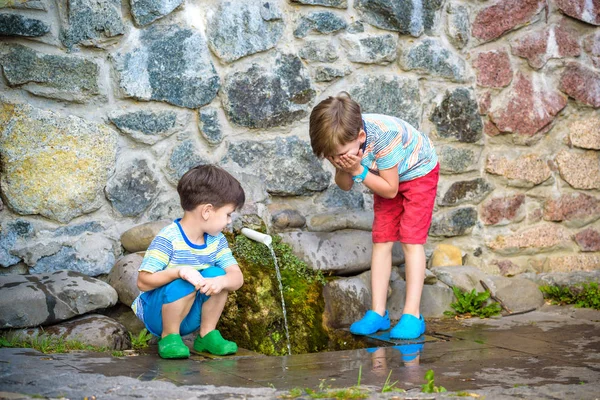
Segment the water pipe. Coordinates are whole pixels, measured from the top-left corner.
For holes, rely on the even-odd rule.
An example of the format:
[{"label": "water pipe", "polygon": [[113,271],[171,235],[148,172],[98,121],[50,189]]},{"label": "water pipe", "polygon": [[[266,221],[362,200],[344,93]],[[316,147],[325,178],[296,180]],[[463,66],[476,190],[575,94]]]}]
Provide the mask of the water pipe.
[{"label": "water pipe", "polygon": [[267,246],[270,246],[272,242],[272,237],[269,235],[264,234],[260,232],[247,228],[241,228],[241,233],[248,238],[263,244]]}]

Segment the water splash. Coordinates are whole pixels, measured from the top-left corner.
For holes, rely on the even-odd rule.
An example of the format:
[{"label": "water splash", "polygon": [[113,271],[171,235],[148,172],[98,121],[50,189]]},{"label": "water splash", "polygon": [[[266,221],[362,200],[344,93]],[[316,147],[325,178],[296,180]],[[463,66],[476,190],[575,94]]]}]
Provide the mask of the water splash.
[{"label": "water splash", "polygon": [[279,288],[281,296],[281,301],[284,319],[285,328],[287,343],[288,354],[291,355],[291,348],[289,330],[287,319],[286,307],[285,305],[282,280],[278,263],[276,255],[272,246],[268,245],[269,249],[275,265],[276,273],[279,285]]}]

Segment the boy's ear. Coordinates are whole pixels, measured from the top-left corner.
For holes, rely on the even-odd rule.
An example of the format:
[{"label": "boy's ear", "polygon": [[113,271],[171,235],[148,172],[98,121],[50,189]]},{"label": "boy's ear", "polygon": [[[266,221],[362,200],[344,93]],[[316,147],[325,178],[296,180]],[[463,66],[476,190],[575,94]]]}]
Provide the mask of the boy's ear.
[{"label": "boy's ear", "polygon": [[200,214],[204,220],[207,220],[209,218],[211,210],[212,212],[214,208],[215,207],[211,204],[205,204],[201,206],[201,212]]},{"label": "boy's ear", "polygon": [[366,140],[366,133],[362,128],[359,132],[358,137],[359,141],[362,143],[364,143]]}]

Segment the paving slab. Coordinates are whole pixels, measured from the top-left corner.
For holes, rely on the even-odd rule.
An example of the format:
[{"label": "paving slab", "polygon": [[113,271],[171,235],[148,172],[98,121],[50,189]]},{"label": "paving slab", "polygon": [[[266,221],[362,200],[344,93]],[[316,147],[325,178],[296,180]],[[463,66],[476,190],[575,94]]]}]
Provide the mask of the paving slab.
[{"label": "paving slab", "polygon": [[[217,358],[196,354],[186,360],[161,360],[153,347],[147,354],[127,357],[114,357],[104,353],[77,352],[47,355],[30,349],[0,348],[0,398],[21,398],[29,396],[80,398],[93,396],[104,398],[192,398],[208,396],[212,398],[274,398],[293,388],[348,387],[358,384],[359,373],[361,387],[368,389],[371,398],[451,398],[452,391],[467,391],[492,399],[600,399],[600,312],[563,307],[544,307],[536,312],[497,319],[432,322],[426,336],[413,342],[390,341],[383,332],[374,342],[380,345],[365,349],[275,357],[268,357],[241,351],[238,356]],[[435,384],[445,386],[451,393],[433,396],[419,393],[425,374],[430,369],[435,370]],[[409,393],[379,393],[388,376]]]}]

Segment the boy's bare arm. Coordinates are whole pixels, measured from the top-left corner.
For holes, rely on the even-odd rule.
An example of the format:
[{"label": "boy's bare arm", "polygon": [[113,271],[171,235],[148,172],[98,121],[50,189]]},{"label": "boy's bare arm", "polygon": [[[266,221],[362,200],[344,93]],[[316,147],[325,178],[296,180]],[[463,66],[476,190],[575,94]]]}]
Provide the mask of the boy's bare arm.
[{"label": "boy's bare arm", "polygon": [[164,269],[164,270],[152,273],[147,271],[140,271],[138,275],[137,284],[138,288],[142,291],[148,291],[165,285],[180,277],[179,274],[179,270],[174,268]]},{"label": "boy's bare arm", "polygon": [[349,191],[352,187],[354,182],[353,183],[352,177],[350,174],[342,170],[336,168],[335,179],[335,181],[337,185],[341,189],[345,191]]},{"label": "boy's bare arm", "polygon": [[397,195],[398,191],[399,179],[397,165],[389,169],[379,171],[379,176],[371,173],[368,174],[363,181],[363,184],[375,193],[384,198],[391,199]]}]

